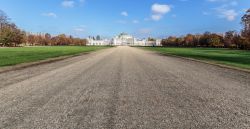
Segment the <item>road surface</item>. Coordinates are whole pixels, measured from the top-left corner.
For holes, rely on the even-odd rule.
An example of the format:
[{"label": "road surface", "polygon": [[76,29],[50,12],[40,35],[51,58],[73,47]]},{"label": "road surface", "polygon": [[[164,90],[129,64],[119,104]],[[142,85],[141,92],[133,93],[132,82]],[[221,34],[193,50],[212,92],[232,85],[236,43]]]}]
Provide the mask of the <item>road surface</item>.
[{"label": "road surface", "polygon": [[66,128],[77,129],[147,129],[203,129],[205,128],[236,129],[250,128],[250,74],[248,73],[222,68],[211,65],[173,57],[162,56],[153,52],[131,47],[116,47],[69,59],[48,64],[41,65],[10,72],[0,74],[0,128],[15,129],[33,129],[37,128],[58,129]]}]

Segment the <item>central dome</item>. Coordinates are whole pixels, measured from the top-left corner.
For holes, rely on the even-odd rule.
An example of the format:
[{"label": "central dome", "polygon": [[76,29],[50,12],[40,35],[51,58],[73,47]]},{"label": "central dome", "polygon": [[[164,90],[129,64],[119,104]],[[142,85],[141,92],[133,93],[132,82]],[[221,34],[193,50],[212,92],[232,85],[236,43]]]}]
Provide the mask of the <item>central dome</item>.
[{"label": "central dome", "polygon": [[133,36],[126,33],[122,33],[117,37],[124,39],[133,39],[134,37]]}]

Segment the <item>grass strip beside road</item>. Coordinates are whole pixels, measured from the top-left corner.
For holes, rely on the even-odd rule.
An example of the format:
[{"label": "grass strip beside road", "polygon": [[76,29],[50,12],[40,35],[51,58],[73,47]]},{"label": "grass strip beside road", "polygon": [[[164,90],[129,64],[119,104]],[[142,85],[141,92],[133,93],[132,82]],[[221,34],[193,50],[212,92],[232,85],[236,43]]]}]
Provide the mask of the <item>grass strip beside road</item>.
[{"label": "grass strip beside road", "polygon": [[162,54],[173,55],[184,57],[191,58],[195,59],[208,61],[212,63],[221,64],[229,66],[231,66],[244,69],[250,69],[250,51],[238,50],[227,49],[221,48],[180,48],[162,47],[143,47],[148,50],[156,51]]},{"label": "grass strip beside road", "polygon": [[30,47],[10,48],[0,48],[0,67],[18,65],[16,64],[28,63],[43,60],[47,59],[52,58],[63,56],[75,55],[83,53],[87,53],[92,51],[101,50],[99,49],[109,48],[106,46],[54,46],[50,47]]}]

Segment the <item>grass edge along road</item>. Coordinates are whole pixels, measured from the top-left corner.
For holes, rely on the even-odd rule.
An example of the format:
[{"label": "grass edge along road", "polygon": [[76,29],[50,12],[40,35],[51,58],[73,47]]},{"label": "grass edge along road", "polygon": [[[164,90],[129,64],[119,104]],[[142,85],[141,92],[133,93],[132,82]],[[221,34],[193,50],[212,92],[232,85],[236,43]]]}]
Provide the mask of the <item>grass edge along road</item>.
[{"label": "grass edge along road", "polygon": [[46,47],[40,46],[42,47],[29,47],[9,48],[0,48],[0,67],[11,66],[24,63],[29,63],[44,60],[59,57],[64,56],[77,55],[82,53],[86,53],[102,49],[106,48],[110,48],[107,46],[44,46]]},{"label": "grass edge along road", "polygon": [[220,64],[233,67],[238,68],[249,70],[250,70],[250,51],[242,50],[237,50],[221,48],[183,48],[165,47],[143,47],[144,49],[158,52],[165,55],[173,55],[178,56],[206,61],[217,64]]}]

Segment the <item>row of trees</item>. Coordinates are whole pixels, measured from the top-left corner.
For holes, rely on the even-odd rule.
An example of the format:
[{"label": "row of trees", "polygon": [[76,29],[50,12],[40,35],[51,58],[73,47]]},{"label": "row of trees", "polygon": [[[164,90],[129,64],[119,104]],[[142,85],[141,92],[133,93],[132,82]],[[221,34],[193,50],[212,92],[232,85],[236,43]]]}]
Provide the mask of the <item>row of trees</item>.
[{"label": "row of trees", "polygon": [[222,47],[229,48],[246,49],[250,49],[250,8],[242,18],[242,23],[244,27],[241,33],[237,33],[236,31],[229,31],[224,34],[218,34],[214,33],[206,32],[203,34],[187,34],[186,36],[180,37],[170,36],[167,38],[162,40],[162,45],[165,46],[185,47]]},{"label": "row of trees", "polygon": [[31,34],[27,32],[23,31],[16,26],[15,24],[10,22],[8,17],[4,12],[0,10],[0,46],[7,47],[17,46],[24,45],[35,45],[44,46],[49,45],[53,46],[58,45],[85,45],[87,44],[87,40],[85,39],[75,38],[72,36],[67,36],[64,34],[59,35],[55,36],[51,36],[51,35],[47,33],[45,34]]},{"label": "row of trees", "polygon": [[47,33],[45,34],[26,34],[26,45],[37,46],[55,46],[72,45],[83,46],[87,44],[87,40],[85,39],[75,38],[72,36],[66,36],[65,34],[61,34],[56,36],[51,36],[51,35]]}]

